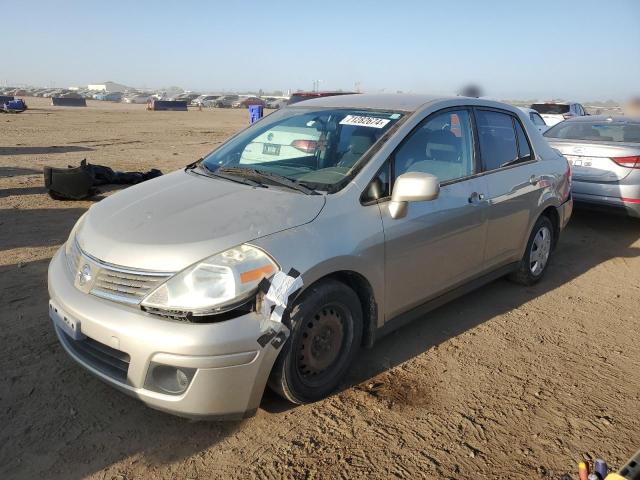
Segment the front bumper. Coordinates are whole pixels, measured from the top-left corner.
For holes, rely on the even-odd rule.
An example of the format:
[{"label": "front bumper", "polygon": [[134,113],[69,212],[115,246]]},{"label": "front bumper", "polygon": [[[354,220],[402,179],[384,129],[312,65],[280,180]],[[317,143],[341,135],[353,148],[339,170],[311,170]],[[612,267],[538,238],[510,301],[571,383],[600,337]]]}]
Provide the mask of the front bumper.
[{"label": "front bumper", "polygon": [[574,180],[572,187],[572,194],[576,202],[596,206],[609,207],[627,214],[634,217],[640,218],[640,183],[633,183],[632,179],[627,178],[622,183],[605,183],[583,182]]},{"label": "front bumper", "polygon": [[[251,313],[218,323],[198,324],[181,322],[157,317],[132,307],[101,299],[82,292],[75,287],[65,258],[63,246],[54,256],[49,267],[48,279],[51,315],[66,316],[78,323],[81,332],[95,348],[123,357],[121,363],[113,355],[105,357],[103,364],[88,354],[54,321],[54,327],[63,347],[72,358],[103,381],[157,409],[188,418],[240,418],[253,414],[258,407],[272,366],[284,342],[257,342],[268,330],[272,336],[289,336],[285,325],[262,322],[257,313]],[[195,373],[185,391],[178,395],[161,393],[145,386],[149,367],[153,363],[195,369]],[[108,363],[117,364],[118,370],[108,369]]]}]

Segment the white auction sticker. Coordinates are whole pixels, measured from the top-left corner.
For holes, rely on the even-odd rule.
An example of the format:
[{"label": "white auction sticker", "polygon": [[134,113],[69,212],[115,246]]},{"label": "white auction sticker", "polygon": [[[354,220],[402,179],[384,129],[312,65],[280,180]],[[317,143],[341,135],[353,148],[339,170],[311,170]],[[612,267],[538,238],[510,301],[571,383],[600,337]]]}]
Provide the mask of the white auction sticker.
[{"label": "white auction sticker", "polygon": [[390,121],[389,119],[385,119],[372,117],[352,115],[347,115],[339,124],[346,125],[363,126],[375,128],[382,128],[387,125]]}]

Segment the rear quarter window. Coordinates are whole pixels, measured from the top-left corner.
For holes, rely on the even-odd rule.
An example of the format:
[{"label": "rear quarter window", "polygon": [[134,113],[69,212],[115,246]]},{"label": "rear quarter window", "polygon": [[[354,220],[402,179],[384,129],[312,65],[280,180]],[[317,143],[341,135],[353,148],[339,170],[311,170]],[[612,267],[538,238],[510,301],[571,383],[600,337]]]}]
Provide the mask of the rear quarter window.
[{"label": "rear quarter window", "polygon": [[518,150],[520,159],[529,159],[531,156],[531,151],[526,133],[525,132],[519,121],[514,118],[514,123],[516,130],[518,141]]}]

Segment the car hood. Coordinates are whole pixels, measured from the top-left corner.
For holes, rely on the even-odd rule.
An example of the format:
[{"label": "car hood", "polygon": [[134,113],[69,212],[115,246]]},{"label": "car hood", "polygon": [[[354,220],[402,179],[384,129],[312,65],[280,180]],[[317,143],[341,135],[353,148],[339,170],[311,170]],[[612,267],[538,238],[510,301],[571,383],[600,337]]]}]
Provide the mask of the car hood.
[{"label": "car hood", "polygon": [[212,178],[181,170],[128,188],[97,203],[89,211],[75,237],[82,250],[101,261],[116,265],[139,269],[171,272],[180,270],[204,258],[240,244],[312,221],[321,211],[325,202],[324,195],[306,195],[273,187],[267,188],[253,187],[224,180]]}]

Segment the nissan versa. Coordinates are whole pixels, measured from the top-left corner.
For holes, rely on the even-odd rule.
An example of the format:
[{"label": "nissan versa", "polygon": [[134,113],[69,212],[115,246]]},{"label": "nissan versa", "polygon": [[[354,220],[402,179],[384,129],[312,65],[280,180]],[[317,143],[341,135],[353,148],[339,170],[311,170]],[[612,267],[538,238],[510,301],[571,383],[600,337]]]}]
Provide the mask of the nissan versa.
[{"label": "nissan versa", "polygon": [[319,400],[337,387],[360,347],[368,345],[398,326],[459,295],[505,274],[526,286],[541,280],[559,235],[571,216],[570,169],[565,158],[549,146],[523,111],[498,102],[461,97],[440,98],[406,95],[362,95],[328,97],[305,101],[274,112],[233,137],[203,159],[183,169],[127,189],[96,204],[76,223],[65,245],[54,255],[49,268],[50,316],[60,341],[70,356],[102,380],[158,409],[191,418],[237,418],[254,413],[267,385],[294,404]]}]

